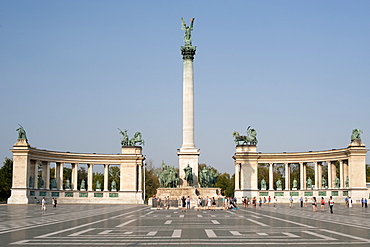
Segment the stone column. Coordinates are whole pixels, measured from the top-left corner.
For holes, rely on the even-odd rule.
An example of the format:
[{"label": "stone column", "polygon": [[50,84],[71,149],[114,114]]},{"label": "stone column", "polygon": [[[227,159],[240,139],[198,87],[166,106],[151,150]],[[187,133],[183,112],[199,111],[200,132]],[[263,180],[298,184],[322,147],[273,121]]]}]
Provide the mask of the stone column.
[{"label": "stone column", "polygon": [[71,181],[73,188],[72,186],[72,190],[77,190],[78,188],[78,165],[79,164],[75,163],[70,164],[72,165],[72,175],[71,173],[72,183]]},{"label": "stone column", "polygon": [[59,178],[58,181],[59,179],[58,187],[59,185],[59,190],[64,190],[63,186],[64,170],[64,163],[60,163],[59,169],[60,169],[59,174]]},{"label": "stone column", "polygon": [[313,181],[314,181],[315,185],[315,189],[318,189],[318,162],[313,162],[314,164],[315,177]]},{"label": "stone column", "polygon": [[303,182],[304,186],[304,187],[302,188],[307,189],[307,185],[306,180],[307,182],[307,176],[306,172],[307,168],[307,163],[304,163],[303,168],[303,172],[304,184]]},{"label": "stone column", "polygon": [[34,189],[38,189],[38,169],[39,161],[35,160],[34,163],[35,163],[34,178],[35,176],[34,185]]},{"label": "stone column", "polygon": [[104,164],[104,191],[109,191],[108,186],[108,177],[109,171],[108,173],[109,164]]},{"label": "stone column", "polygon": [[331,168],[332,179],[331,184],[332,182],[332,188],[335,188],[335,180],[337,176],[336,175],[337,171],[336,164],[337,161],[334,161],[331,166],[332,170]]},{"label": "stone column", "polygon": [[326,161],[328,168],[328,182],[327,180],[328,185],[328,189],[329,189],[333,188],[332,181],[333,181],[332,172],[332,166],[331,161]]},{"label": "stone column", "polygon": [[284,163],[285,179],[285,190],[290,190],[290,170],[289,163]]},{"label": "stone column", "polygon": [[[343,161],[343,176],[344,182],[343,187],[347,188],[345,187],[347,187],[346,184],[346,180],[348,175],[349,177],[348,170],[348,160],[344,160],[346,161]],[[351,180],[349,180],[349,183],[351,183]]]},{"label": "stone column", "polygon": [[57,185],[55,189],[57,189],[58,190],[60,186],[60,162],[56,162],[55,165],[55,177],[56,185]]},{"label": "stone column", "polygon": [[235,163],[235,190],[240,190],[240,170],[241,164],[239,163]]},{"label": "stone column", "polygon": [[344,175],[344,171],[343,173],[344,167],[343,160],[338,161],[341,163],[339,163],[340,177],[339,179],[340,183],[340,188],[344,188],[345,187],[344,180],[345,182]]},{"label": "stone column", "polygon": [[120,186],[119,191],[123,191],[125,190],[125,186],[124,181],[125,183],[124,179],[126,175],[127,176],[128,175],[124,173],[127,172],[125,168],[125,164],[122,164],[121,162],[120,167]]},{"label": "stone column", "polygon": [[198,162],[200,153],[199,149],[195,149],[194,138],[194,92],[193,61],[196,49],[196,47],[191,45],[181,46],[181,52],[183,56],[183,134],[183,142],[181,147],[177,153],[179,157],[179,176],[180,180],[179,182],[180,186],[188,186],[188,185],[185,179],[185,173],[184,168],[189,165],[192,169],[193,180],[191,186],[198,187]]},{"label": "stone column", "polygon": [[321,189],[322,187],[322,162],[321,162],[319,163],[318,164],[318,184],[317,189]]},{"label": "stone column", "polygon": [[269,163],[269,190],[274,190],[273,183],[273,168],[274,164],[273,163]]},{"label": "stone column", "polygon": [[143,185],[142,176],[142,164],[138,164],[138,190],[139,192],[142,191],[142,183]]},{"label": "stone column", "polygon": [[304,163],[302,162],[299,163],[300,167],[300,190],[301,190],[305,189],[305,185],[304,172]]},{"label": "stone column", "polygon": [[88,165],[88,169],[87,184],[87,191],[93,191],[93,164],[86,164]]},{"label": "stone column", "polygon": [[42,161],[42,175],[44,182],[43,188],[46,189],[50,189],[50,162],[46,161]]}]

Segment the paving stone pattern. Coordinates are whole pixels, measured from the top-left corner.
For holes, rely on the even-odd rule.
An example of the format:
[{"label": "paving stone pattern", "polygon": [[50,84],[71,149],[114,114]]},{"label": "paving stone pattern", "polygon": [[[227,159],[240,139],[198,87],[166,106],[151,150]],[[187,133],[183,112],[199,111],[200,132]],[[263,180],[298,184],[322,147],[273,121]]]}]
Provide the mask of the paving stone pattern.
[{"label": "paving stone pattern", "polygon": [[165,210],[154,210],[147,206],[129,205],[59,205],[55,208],[48,207],[46,211],[41,211],[39,205],[0,205],[0,246],[73,246],[78,245],[93,246],[138,245],[155,246],[160,245],[233,246],[237,245],[264,246],[268,245],[277,246],[324,246],[329,245],[342,246],[346,245],[363,246],[370,246],[370,211],[357,205],[349,209],[342,205],[335,205],[334,214],[330,214],[328,208],[323,212],[312,212],[311,207],[295,207],[291,209],[286,205],[278,205],[276,209],[271,206],[264,206],[260,209],[241,207],[237,210],[218,210],[214,211],[204,210],[198,211],[194,209],[183,212],[179,209]]}]

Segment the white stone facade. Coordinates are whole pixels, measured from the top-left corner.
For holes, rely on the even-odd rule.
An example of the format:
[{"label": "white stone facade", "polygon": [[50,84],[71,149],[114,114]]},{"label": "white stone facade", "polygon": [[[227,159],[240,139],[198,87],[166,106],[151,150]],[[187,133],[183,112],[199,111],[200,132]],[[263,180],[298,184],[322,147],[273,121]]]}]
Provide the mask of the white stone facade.
[{"label": "white stone facade", "polygon": [[[142,148],[138,146],[132,147],[122,147],[122,154],[89,154],[51,151],[47,150],[42,150],[31,147],[26,140],[18,140],[11,151],[13,152],[13,179],[12,183],[11,196],[8,200],[8,204],[23,204],[34,203],[44,197],[49,198],[56,197],[59,203],[94,203],[143,204],[143,188],[144,184],[143,177],[144,157],[142,153]],[[108,186],[108,171],[109,165],[118,165],[120,169],[120,187],[115,191],[109,191]],[[93,170],[94,165],[104,165],[104,181],[102,190],[98,190],[94,191],[92,186]],[[78,164],[87,164],[87,176],[86,189],[77,190],[78,172]],[[69,190],[63,182],[63,168],[65,164],[69,164],[73,167],[70,179],[70,188]],[[56,188],[50,189],[50,163],[55,163],[55,174]],[[38,182],[39,176],[39,165],[41,165],[41,176],[44,182],[44,186],[39,186]]]}]

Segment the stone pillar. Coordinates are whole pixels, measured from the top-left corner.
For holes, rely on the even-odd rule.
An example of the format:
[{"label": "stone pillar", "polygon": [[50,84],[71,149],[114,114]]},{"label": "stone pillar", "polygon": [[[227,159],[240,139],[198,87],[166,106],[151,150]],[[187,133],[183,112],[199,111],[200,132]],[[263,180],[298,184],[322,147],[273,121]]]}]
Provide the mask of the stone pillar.
[{"label": "stone pillar", "polygon": [[64,169],[64,163],[60,163],[59,170],[60,168],[58,180],[59,181],[58,186],[59,186],[59,190],[63,190],[64,189],[63,187]]},{"label": "stone pillar", "polygon": [[304,187],[302,188],[307,189],[307,185],[306,180],[307,182],[307,176],[306,172],[307,168],[307,163],[304,163],[303,166],[303,178],[304,182],[303,183]]},{"label": "stone pillar", "polygon": [[60,186],[60,162],[56,162],[55,165],[55,176],[56,186],[57,184],[56,189],[58,190]]},{"label": "stone pillar", "polygon": [[87,184],[87,191],[93,191],[93,164],[86,164],[88,165],[88,169]]},{"label": "stone pillar", "polygon": [[142,164],[138,164],[138,168],[137,166],[138,170],[138,191],[142,191],[142,187],[143,183],[142,178],[142,174],[143,170],[142,169],[143,165]]},{"label": "stone pillar", "polygon": [[119,191],[124,191],[125,187],[124,185],[126,176],[128,175],[126,174],[125,173],[124,165],[122,162],[120,165],[120,186]]},{"label": "stone pillar", "polygon": [[30,164],[29,151],[30,147],[25,139],[18,139],[18,142],[14,144],[12,151],[13,155],[13,167],[12,182],[11,195],[9,199],[8,197],[7,204],[26,204],[29,202],[27,190],[27,181],[29,177],[28,168]]},{"label": "stone pillar", "polygon": [[72,165],[72,172],[71,176],[72,182],[71,180],[72,186],[72,190],[77,190],[78,188],[78,165],[79,164],[75,163],[70,164]]},{"label": "stone pillar", "polygon": [[318,163],[318,184],[317,189],[321,189],[322,187],[322,176],[323,178],[322,173],[322,162]]},{"label": "stone pillar", "polygon": [[274,190],[273,183],[273,171],[274,163],[269,163],[269,190]]},{"label": "stone pillar", "polygon": [[181,46],[181,52],[183,56],[183,142],[181,147],[177,153],[179,157],[179,170],[180,186],[186,186],[188,185],[185,179],[185,175],[184,168],[189,165],[192,169],[193,180],[191,186],[199,187],[198,182],[198,162],[200,153],[199,149],[195,149],[194,138],[194,92],[193,61],[196,49],[196,47],[191,45]]},{"label": "stone pillar", "polygon": [[46,161],[42,161],[42,175],[44,182],[43,188],[48,189],[50,189],[50,162]]},{"label": "stone pillar", "polygon": [[304,163],[302,162],[299,163],[300,167],[300,190],[301,190],[305,189],[305,185],[304,172]]},{"label": "stone pillar", "polygon": [[332,182],[332,188],[335,188],[335,180],[337,176],[336,175],[337,171],[336,173],[337,170],[336,165],[336,161],[334,161],[331,166],[332,170],[331,168],[332,179],[331,184]]},{"label": "stone pillar", "polygon": [[33,161],[34,163],[34,168],[35,166],[34,173],[34,179],[35,177],[34,182],[34,189],[38,189],[38,167],[39,161],[35,160]]},{"label": "stone pillar", "polygon": [[312,162],[314,163],[314,167],[315,177],[313,181],[315,185],[315,187],[313,188],[318,189],[318,179],[319,181],[318,176],[318,162]]},{"label": "stone pillar", "polygon": [[332,170],[332,166],[331,161],[326,161],[328,168],[328,182],[327,180],[328,185],[328,189],[334,188],[333,187],[333,181]]},{"label": "stone pillar", "polygon": [[343,175],[344,177],[343,170],[343,160],[341,160],[339,161],[340,179],[339,177],[340,184],[340,188],[344,188],[345,187],[344,182],[345,181]]},{"label": "stone pillar", "polygon": [[108,172],[109,164],[104,164],[104,191],[109,191],[108,186],[108,178],[109,170]]},{"label": "stone pillar", "polygon": [[285,180],[285,190],[290,190],[290,170],[289,163],[284,163]]},{"label": "stone pillar", "polygon": [[366,154],[368,151],[365,146],[365,144],[363,144],[361,140],[353,140],[349,146],[348,145],[349,150],[348,161],[348,167],[349,187],[352,189],[366,189]]},{"label": "stone pillar", "polygon": [[239,163],[235,163],[235,190],[240,190],[240,170],[241,164]]}]

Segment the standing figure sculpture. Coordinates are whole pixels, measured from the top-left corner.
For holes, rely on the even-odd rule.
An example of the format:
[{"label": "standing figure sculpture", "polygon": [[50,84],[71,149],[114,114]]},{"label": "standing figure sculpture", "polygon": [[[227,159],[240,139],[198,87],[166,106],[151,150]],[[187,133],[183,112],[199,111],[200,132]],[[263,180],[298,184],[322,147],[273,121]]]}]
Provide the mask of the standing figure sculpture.
[{"label": "standing figure sculpture", "polygon": [[81,182],[80,190],[86,190],[85,185],[85,181],[83,178]]},{"label": "standing figure sculpture", "polygon": [[354,129],[353,131],[352,129],[351,141],[356,140],[361,140],[361,136],[359,135],[363,132],[359,129]]},{"label": "standing figure sculpture", "polygon": [[184,168],[185,174],[185,180],[187,181],[187,185],[190,186],[192,185],[193,177],[192,173],[192,169],[189,165],[188,163],[188,166]]},{"label": "standing figure sculpture", "polygon": [[310,189],[312,188],[312,181],[310,177],[307,179],[307,188]]},{"label": "standing figure sculpture", "polygon": [[117,190],[116,187],[116,183],[114,179],[111,183],[111,191],[116,191]]},{"label": "standing figure sculpture", "polygon": [[184,34],[184,38],[185,46],[190,46],[192,45],[192,41],[191,32],[193,29],[193,25],[195,18],[191,18],[190,20],[190,24],[191,25],[187,26],[184,20],[184,18],[180,18],[182,19],[182,30],[186,31],[185,32]]},{"label": "standing figure sculpture", "polygon": [[265,179],[262,179],[261,182],[261,190],[266,190],[266,183]]},{"label": "standing figure sculpture", "polygon": [[280,179],[280,177],[276,182],[277,191],[278,190],[282,190],[282,183]]},{"label": "standing figure sculpture", "polygon": [[101,191],[101,183],[98,179],[96,182],[96,191]]},{"label": "standing figure sculpture", "polygon": [[22,126],[20,125],[19,125],[20,127],[15,130],[18,131],[18,140],[26,140],[27,142],[26,132]]},{"label": "standing figure sculpture", "polygon": [[65,189],[69,190],[70,188],[70,180],[68,179],[66,179]]},{"label": "standing figure sculpture", "polygon": [[345,184],[346,188],[349,188],[349,178],[347,175],[346,178]]},{"label": "standing figure sculpture", "polygon": [[337,176],[335,179],[335,188],[339,188],[340,186],[340,180]]},{"label": "standing figure sculpture", "polygon": [[294,178],[293,183],[293,187],[291,188],[296,189],[297,189],[297,187],[298,183],[296,179]]},{"label": "standing figure sculpture", "polygon": [[327,186],[327,182],[325,178],[323,176],[322,181],[322,188],[326,188]]}]

